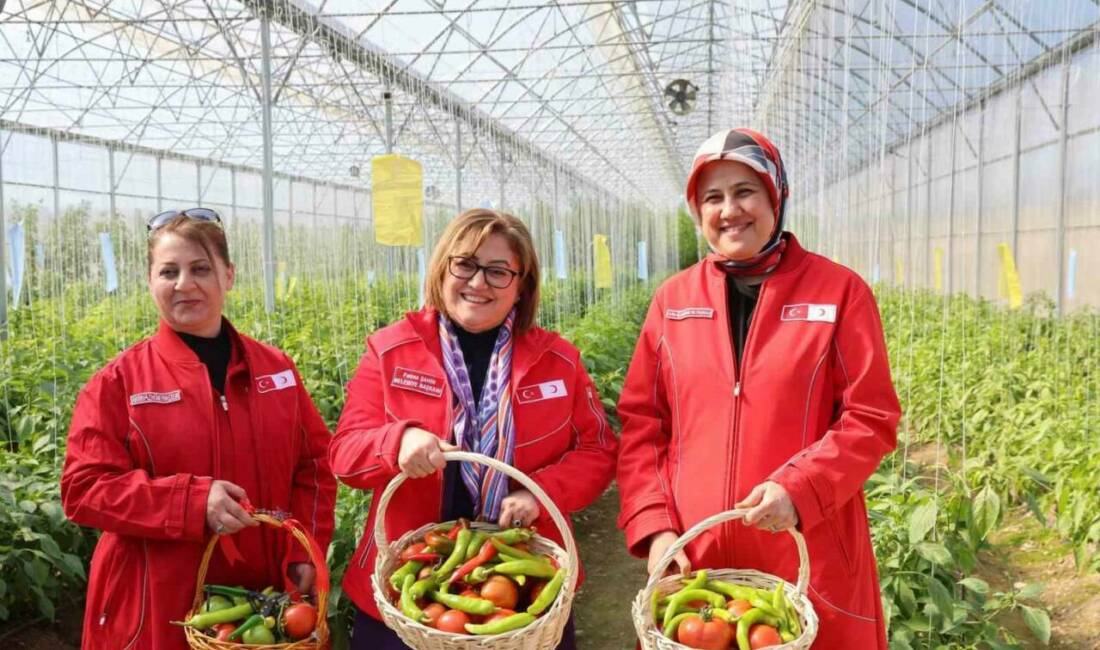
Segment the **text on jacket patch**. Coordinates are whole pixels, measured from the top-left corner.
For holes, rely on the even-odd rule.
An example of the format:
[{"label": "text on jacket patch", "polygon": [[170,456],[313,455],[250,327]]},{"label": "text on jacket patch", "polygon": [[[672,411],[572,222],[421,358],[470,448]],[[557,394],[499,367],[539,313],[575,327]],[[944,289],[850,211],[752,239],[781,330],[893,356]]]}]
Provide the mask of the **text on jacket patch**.
[{"label": "text on jacket patch", "polygon": [[440,397],[443,392],[443,383],[441,378],[405,368],[396,367],[391,382],[391,386],[424,394],[434,397]]}]

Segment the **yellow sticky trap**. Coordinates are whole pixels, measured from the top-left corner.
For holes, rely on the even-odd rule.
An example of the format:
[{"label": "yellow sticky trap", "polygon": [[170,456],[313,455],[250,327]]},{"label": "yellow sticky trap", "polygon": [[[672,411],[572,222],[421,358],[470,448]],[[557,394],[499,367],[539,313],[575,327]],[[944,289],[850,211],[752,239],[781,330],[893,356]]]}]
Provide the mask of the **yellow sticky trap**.
[{"label": "yellow sticky trap", "polygon": [[286,295],[286,271],[287,265],[285,261],[281,261],[277,263],[276,270],[276,284],[275,288],[276,292],[276,300],[281,302]]},{"label": "yellow sticky trap", "polygon": [[287,299],[293,295],[297,285],[298,280],[298,276],[291,276],[286,293]]},{"label": "yellow sticky trap", "polygon": [[901,285],[905,283],[904,266],[900,259],[895,259],[895,280],[897,284]]},{"label": "yellow sticky trap", "polygon": [[595,265],[595,284],[596,288],[612,288],[612,274],[611,253],[606,236],[601,234],[594,235]]},{"label": "yellow sticky trap", "polygon": [[376,243],[397,246],[421,246],[423,242],[423,190],[422,167],[417,161],[394,154],[388,154],[372,158],[372,202]]},{"label": "yellow sticky trap", "polygon": [[1000,295],[1007,298],[1011,309],[1016,309],[1022,306],[1023,302],[1022,291],[1019,278],[1011,249],[1008,244],[1002,243],[997,246],[1001,262],[1001,272],[999,280]]},{"label": "yellow sticky trap", "polygon": [[934,250],[934,287],[937,292],[943,292],[944,250],[940,247],[936,247]]}]

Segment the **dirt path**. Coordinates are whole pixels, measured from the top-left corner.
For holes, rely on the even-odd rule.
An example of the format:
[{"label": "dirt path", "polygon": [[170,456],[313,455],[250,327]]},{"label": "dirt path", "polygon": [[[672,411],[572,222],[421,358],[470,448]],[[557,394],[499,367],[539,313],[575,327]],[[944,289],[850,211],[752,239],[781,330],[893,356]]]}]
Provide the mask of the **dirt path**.
[{"label": "dirt path", "polygon": [[630,614],[631,604],[638,591],[645,585],[645,562],[632,557],[626,552],[624,536],[614,525],[620,508],[617,491],[612,488],[590,507],[574,516],[576,536],[580,553],[585,565],[586,581],[574,603],[574,610],[578,647],[584,650],[633,650],[636,638]]}]

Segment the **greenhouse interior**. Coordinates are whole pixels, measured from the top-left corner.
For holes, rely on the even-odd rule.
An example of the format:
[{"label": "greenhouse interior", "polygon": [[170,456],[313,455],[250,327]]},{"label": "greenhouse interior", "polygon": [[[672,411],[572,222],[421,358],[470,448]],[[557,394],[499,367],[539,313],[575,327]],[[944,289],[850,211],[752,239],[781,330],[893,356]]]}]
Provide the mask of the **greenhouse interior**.
[{"label": "greenhouse interior", "polygon": [[[244,606],[246,648],[781,648],[794,650],[1100,648],[1100,0],[0,0],[0,646],[7,648],[227,648],[232,645],[196,624],[169,624],[219,609]],[[213,285],[220,299],[213,332],[232,367],[219,394],[229,423],[232,368],[245,368],[307,404],[266,434],[258,422],[277,413],[252,414],[251,434],[192,405],[179,369],[150,355],[166,337],[216,375],[195,341],[209,335],[176,327],[174,297]],[[204,584],[212,551],[231,556],[234,536],[217,516],[251,517],[220,486],[248,473],[221,473],[218,436],[254,435],[233,451],[289,497],[254,504],[290,533],[262,532],[287,583],[273,597],[214,558],[210,568],[230,589],[220,596]],[[308,479],[328,524],[308,521],[293,505],[305,489],[282,463],[329,440],[310,460],[327,478]],[[382,586],[383,560],[393,562],[411,530],[446,523],[428,533],[408,582]],[[502,304],[474,385],[469,359],[479,332],[458,314],[485,314]],[[772,529],[712,520],[757,496]],[[530,475],[526,482],[437,450],[482,453]],[[477,523],[444,506],[420,516],[416,499],[471,499]],[[172,281],[160,264],[170,250],[198,250],[206,266],[174,266]],[[229,254],[183,232],[213,219]],[[303,545],[312,582],[293,581],[286,563]],[[494,230],[454,230],[469,215],[495,215]],[[450,562],[481,558],[483,587]],[[524,349],[540,335],[531,375],[518,379]],[[715,625],[717,646],[695,639],[688,623]],[[495,603],[484,591],[505,582],[520,600]],[[294,607],[312,617],[301,638],[290,633]],[[505,563],[541,562],[530,574],[507,577]],[[191,423],[146,424],[156,408]],[[200,448],[192,468],[164,456]],[[383,463],[386,475],[369,485],[355,479]],[[425,414],[446,394],[438,431]],[[415,354],[435,354],[437,365],[411,367]],[[289,361],[268,370],[258,361],[266,353]],[[445,592],[462,572],[466,597]],[[428,429],[430,452],[409,442]],[[447,632],[445,613],[470,619]],[[485,252],[494,241],[506,245],[504,259]]]}]

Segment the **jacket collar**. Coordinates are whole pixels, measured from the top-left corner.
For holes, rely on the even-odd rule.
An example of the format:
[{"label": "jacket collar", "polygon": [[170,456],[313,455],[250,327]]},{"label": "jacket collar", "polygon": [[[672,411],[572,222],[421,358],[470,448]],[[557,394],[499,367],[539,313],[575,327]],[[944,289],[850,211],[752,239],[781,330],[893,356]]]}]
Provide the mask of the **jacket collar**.
[{"label": "jacket collar", "polygon": [[[152,337],[153,346],[162,357],[167,361],[174,364],[183,364],[202,365],[195,353],[162,318],[159,323],[157,332]],[[227,319],[222,317],[222,327],[227,328],[232,348],[230,367],[237,361],[248,357],[239,334]]]},{"label": "jacket collar", "polygon": [[[552,334],[538,327],[534,327],[515,338],[512,355],[512,369],[513,383],[517,382],[538,360],[550,347]],[[438,332],[438,311],[430,307],[426,307],[418,311],[406,313],[406,319],[435,359],[442,359],[442,350]]]}]

